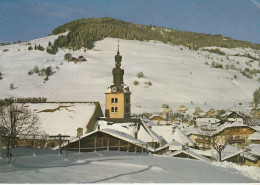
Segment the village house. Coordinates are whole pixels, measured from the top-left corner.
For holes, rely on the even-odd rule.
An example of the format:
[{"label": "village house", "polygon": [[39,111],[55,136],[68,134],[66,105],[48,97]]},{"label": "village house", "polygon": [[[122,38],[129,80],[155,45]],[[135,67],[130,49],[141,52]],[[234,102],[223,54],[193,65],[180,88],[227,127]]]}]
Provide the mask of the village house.
[{"label": "village house", "polygon": [[187,109],[186,108],[184,105],[181,105],[178,110],[178,112],[183,113],[185,114]]},{"label": "village house", "polygon": [[246,120],[245,116],[234,111],[230,111],[226,112],[227,113],[221,115],[220,118],[221,119],[220,123],[222,124],[228,121],[231,122],[236,122],[241,123],[243,124]]}]

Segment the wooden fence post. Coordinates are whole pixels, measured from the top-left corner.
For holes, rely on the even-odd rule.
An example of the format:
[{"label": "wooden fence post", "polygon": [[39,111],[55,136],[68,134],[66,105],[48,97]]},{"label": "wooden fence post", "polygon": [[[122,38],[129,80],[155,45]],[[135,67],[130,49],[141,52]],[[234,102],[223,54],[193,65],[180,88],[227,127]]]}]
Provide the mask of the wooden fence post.
[{"label": "wooden fence post", "polygon": [[79,138],[79,154],[81,151],[80,146],[81,148],[80,143],[80,135]]},{"label": "wooden fence post", "polygon": [[94,152],[96,152],[96,136],[94,139],[94,144],[95,142],[94,147]]},{"label": "wooden fence post", "polygon": [[61,148],[61,134],[57,135],[59,136],[59,155],[63,154],[62,153]]},{"label": "wooden fence post", "polygon": [[135,144],[135,154],[137,151],[137,146]]},{"label": "wooden fence post", "polygon": [[2,134],[0,132],[0,160],[2,155],[1,154],[1,153],[3,145],[2,142]]},{"label": "wooden fence post", "polygon": [[36,140],[35,142],[36,139],[36,136],[34,134],[33,137],[33,156],[37,155],[36,154],[35,149],[36,145],[35,147],[36,144]]},{"label": "wooden fence post", "polygon": [[109,151],[109,136],[108,138],[108,142],[107,147],[107,151]]}]

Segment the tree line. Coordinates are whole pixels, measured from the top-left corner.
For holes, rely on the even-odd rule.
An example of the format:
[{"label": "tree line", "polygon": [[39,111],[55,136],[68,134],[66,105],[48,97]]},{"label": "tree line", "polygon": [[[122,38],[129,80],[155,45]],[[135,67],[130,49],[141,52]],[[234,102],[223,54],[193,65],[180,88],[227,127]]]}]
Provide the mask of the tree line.
[{"label": "tree line", "polygon": [[192,49],[197,50],[198,48],[215,46],[219,47],[232,48],[238,47],[247,48],[260,49],[260,44],[255,44],[245,41],[236,40],[231,38],[225,37],[221,35],[214,35],[210,34],[198,33],[168,29],[151,25],[139,25],[111,18],[105,17],[107,18],[89,18],[76,20],[60,26],[53,30],[52,34],[55,35],[70,31],[65,37],[64,35],[60,36],[55,40],[54,45],[58,47],[62,47],[69,48],[76,50],[82,47],[90,49],[94,48],[94,43],[107,37],[131,40],[138,40],[142,41],[149,40],[153,40],[160,41],[164,43],[169,43],[173,45],[183,45]]}]

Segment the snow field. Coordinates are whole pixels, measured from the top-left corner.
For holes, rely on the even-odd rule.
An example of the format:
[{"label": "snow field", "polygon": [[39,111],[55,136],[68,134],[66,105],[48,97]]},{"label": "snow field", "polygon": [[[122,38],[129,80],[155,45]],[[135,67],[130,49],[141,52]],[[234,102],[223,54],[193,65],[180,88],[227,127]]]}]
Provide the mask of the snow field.
[{"label": "snow field", "polygon": [[84,183],[119,183],[185,183],[189,182],[198,183],[219,183],[223,182],[227,183],[231,182],[233,183],[240,182],[249,183],[258,182],[240,174],[237,170],[230,168],[224,168],[213,165],[207,162],[198,161],[189,159],[176,158],[145,154],[128,153],[107,151],[102,152],[78,153],[69,152],[69,156],[67,160],[65,158],[65,154],[59,156],[56,151],[37,150],[35,158],[31,153],[33,152],[27,149],[21,157],[17,157],[15,161],[12,165],[8,166],[5,158],[0,161],[0,182],[3,183]]},{"label": "snow field", "polygon": [[[246,107],[252,100],[252,94],[255,89],[259,87],[259,83],[254,79],[249,79],[241,75],[238,71],[212,68],[208,65],[205,65],[205,61],[212,62],[204,56],[210,52],[204,51],[193,51],[181,46],[173,46],[153,41],[147,42],[124,40],[120,40],[120,52],[123,58],[121,67],[125,69],[124,82],[129,86],[132,93],[132,113],[152,112],[161,111],[161,104],[169,104],[172,108],[176,108],[182,105],[192,108],[199,106],[206,109],[212,108],[229,108],[241,102]],[[108,86],[112,85],[112,69],[114,66],[114,57],[117,51],[117,39],[109,38],[105,38],[104,40],[96,42],[94,50],[88,50],[84,53],[83,49],[76,51],[61,48],[55,56],[38,50],[26,51],[29,46],[24,43],[6,46],[0,46],[0,70],[4,75],[2,80],[0,80],[0,98],[13,96],[18,97],[45,97],[50,101],[99,101],[103,110],[105,101],[105,92]],[[51,65],[55,73],[51,76],[47,82],[43,84],[43,78],[35,74],[29,76],[27,72],[37,65],[40,69]],[[227,60],[225,56],[210,53],[216,62],[228,64],[234,63],[239,60],[241,68],[246,67],[245,62],[245,57],[236,57],[234,62]],[[69,52],[75,57],[82,55],[89,61],[76,64],[64,60],[64,55]],[[34,46],[34,44],[40,44],[46,48],[49,41],[53,42],[57,35],[44,38],[38,39],[29,42]],[[255,56],[254,52],[249,49],[226,49],[220,48],[229,54],[233,54],[245,52],[250,52],[251,55]],[[146,77],[139,79],[136,76],[138,72],[143,72]],[[14,90],[10,90],[9,86],[12,82],[17,88]],[[148,86],[143,83],[151,81],[153,86]],[[136,80],[140,81],[139,85],[132,84]],[[236,74],[239,78],[230,80]],[[9,52],[1,52],[5,49],[9,49]],[[254,61],[253,66],[257,68],[257,65]],[[206,101],[207,105],[203,105]]]}]

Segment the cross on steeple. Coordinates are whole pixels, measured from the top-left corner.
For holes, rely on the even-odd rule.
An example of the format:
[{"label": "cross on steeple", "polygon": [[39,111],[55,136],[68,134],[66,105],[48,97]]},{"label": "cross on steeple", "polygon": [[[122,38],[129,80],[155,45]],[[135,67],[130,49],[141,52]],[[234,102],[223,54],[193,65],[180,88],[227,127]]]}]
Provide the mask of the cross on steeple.
[{"label": "cross on steeple", "polygon": [[118,48],[117,55],[115,57],[115,63],[116,67],[120,67],[121,66],[122,56],[120,55],[119,48],[119,38],[118,40]]},{"label": "cross on steeple", "polygon": [[119,49],[119,38],[118,40],[118,49],[117,54],[120,54]]}]

